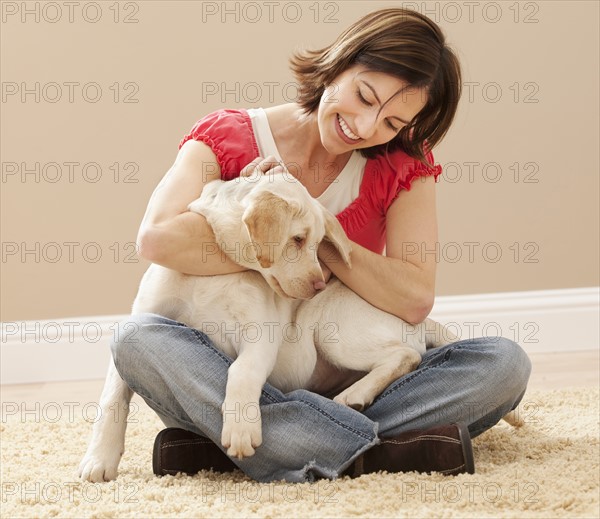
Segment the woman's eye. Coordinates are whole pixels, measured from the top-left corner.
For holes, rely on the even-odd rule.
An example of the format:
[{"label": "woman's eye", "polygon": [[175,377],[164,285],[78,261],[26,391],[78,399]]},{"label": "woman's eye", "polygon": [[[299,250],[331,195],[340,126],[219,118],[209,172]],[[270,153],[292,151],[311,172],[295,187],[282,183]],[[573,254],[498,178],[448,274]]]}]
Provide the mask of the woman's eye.
[{"label": "woman's eye", "polygon": [[[356,90],[356,94],[362,103],[368,106],[373,106],[373,103],[370,103],[365,99],[360,90]],[[391,122],[387,121],[385,123],[387,124],[389,129],[396,133],[400,132],[400,128],[396,128]]]},{"label": "woman's eye", "polygon": [[368,106],[372,106],[372,103],[368,102],[364,97],[360,91],[361,90],[357,90],[356,92],[359,98],[362,103]]},{"label": "woman's eye", "polygon": [[394,131],[394,132],[398,132],[399,130],[399,128],[397,128],[388,121],[386,121],[386,123],[390,129]]},{"label": "woman's eye", "polygon": [[[370,107],[374,105],[365,99],[360,90],[357,90],[356,93],[362,103]],[[399,130],[399,128],[397,128],[392,124],[388,121],[386,121],[387,126],[393,131],[397,133]]]}]

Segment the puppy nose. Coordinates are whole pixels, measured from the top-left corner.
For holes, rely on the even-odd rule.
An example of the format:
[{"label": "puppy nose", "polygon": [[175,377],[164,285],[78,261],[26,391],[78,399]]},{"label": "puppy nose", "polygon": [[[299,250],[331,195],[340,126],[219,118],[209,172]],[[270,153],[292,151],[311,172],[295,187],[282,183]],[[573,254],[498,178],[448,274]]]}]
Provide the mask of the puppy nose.
[{"label": "puppy nose", "polygon": [[326,288],[326,284],[324,281],[320,280],[313,282],[313,286],[315,290],[320,291]]}]

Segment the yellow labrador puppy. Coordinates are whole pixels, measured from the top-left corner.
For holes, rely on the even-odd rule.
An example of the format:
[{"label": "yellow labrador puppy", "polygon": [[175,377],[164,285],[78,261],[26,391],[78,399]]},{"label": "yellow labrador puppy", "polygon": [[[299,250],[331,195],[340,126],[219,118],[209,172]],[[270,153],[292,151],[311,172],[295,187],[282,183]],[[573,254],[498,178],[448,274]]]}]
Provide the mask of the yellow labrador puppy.
[{"label": "yellow labrador puppy", "polygon": [[[262,387],[267,381],[284,392],[301,388],[326,393],[340,389],[334,401],[362,411],[392,381],[416,369],[427,347],[440,347],[458,339],[448,331],[429,319],[416,327],[372,306],[335,278],[325,284],[317,253],[319,243],[325,238],[334,244],[345,263],[350,266],[351,243],[336,218],[321,206],[297,180],[286,174],[263,175],[258,173],[231,181],[214,180],[205,186],[199,199],[190,204],[189,210],[205,215],[214,232],[217,243],[232,259],[251,270],[240,273],[218,276],[190,276],[153,264],[144,275],[133,308],[133,313],[156,313],[203,331],[227,355],[235,360],[229,369],[223,408],[222,444],[229,456],[241,458],[251,456],[262,442],[261,421],[256,419]],[[92,440],[79,468],[80,477],[93,481],[114,480],[124,445],[126,415],[119,413],[119,420],[101,419],[94,425]],[[114,417],[109,408],[117,402],[121,410],[130,402],[131,391],[111,363],[101,399],[102,417]],[[245,419],[247,412],[249,405],[256,409],[251,421]]]}]

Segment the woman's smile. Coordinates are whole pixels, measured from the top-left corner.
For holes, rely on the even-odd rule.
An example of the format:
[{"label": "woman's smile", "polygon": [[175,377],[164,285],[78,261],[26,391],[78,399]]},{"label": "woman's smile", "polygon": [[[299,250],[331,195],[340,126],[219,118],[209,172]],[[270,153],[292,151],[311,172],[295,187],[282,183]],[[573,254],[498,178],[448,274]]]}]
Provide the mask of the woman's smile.
[{"label": "woman's smile", "polygon": [[335,124],[337,132],[341,139],[348,144],[355,144],[362,140],[363,140],[352,131],[349,126],[339,113],[335,116]]}]

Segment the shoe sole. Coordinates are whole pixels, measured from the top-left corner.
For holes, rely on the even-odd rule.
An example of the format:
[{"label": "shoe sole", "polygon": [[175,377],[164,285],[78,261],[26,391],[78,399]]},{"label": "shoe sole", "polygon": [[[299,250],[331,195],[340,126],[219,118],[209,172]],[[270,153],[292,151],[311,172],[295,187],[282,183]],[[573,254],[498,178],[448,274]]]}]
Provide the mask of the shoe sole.
[{"label": "shoe sole", "polygon": [[456,425],[458,430],[459,436],[460,441],[462,446],[463,456],[465,464],[465,471],[470,474],[475,474],[475,468],[473,452],[471,439],[469,431],[467,425],[463,423],[458,423],[454,425]]}]

